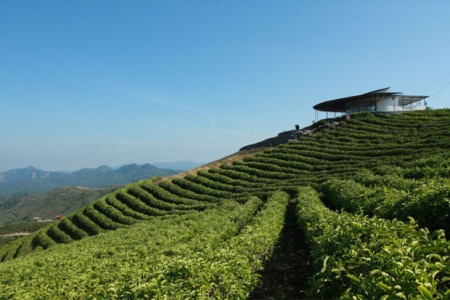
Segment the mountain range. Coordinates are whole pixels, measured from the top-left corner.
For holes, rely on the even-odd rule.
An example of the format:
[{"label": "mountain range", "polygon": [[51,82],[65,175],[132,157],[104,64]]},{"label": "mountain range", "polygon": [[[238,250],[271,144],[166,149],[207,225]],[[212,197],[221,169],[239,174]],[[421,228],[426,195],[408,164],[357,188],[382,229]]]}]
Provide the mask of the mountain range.
[{"label": "mountain range", "polygon": [[55,188],[71,186],[81,186],[89,188],[99,188],[123,185],[128,183],[155,176],[170,176],[182,171],[163,168],[159,168],[150,164],[129,164],[118,168],[113,168],[103,165],[96,168],[84,168],[74,172],[58,172],[40,170],[31,166],[24,168],[14,169],[0,173],[0,203],[7,197],[19,193],[25,193],[44,192]]}]

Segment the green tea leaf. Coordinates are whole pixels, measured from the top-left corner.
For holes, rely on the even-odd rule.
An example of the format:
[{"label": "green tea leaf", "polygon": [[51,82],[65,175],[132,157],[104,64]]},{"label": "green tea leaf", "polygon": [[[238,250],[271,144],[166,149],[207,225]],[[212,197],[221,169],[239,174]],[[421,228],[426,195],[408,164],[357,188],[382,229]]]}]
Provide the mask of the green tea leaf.
[{"label": "green tea leaf", "polygon": [[347,272],[346,277],[347,277],[351,279],[353,281],[358,282],[356,283],[361,283],[361,280],[359,278],[352,274],[348,273]]},{"label": "green tea leaf", "polygon": [[431,300],[433,299],[433,295],[432,294],[427,288],[423,286],[419,286],[418,289],[422,296],[426,299]]}]

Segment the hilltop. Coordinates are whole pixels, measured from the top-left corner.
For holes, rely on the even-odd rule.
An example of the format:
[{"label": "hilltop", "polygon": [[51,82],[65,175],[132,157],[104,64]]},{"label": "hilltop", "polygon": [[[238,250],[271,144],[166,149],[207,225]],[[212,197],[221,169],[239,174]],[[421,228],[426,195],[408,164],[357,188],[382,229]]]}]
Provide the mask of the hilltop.
[{"label": "hilltop", "polygon": [[[336,125],[278,146],[251,150],[182,175],[164,179],[154,178],[136,182],[105,196],[61,220],[30,235],[0,248],[0,298],[82,298],[86,297],[135,298],[211,298],[222,299],[263,298],[286,299],[317,298],[428,298],[445,299],[448,295],[450,245],[445,237],[449,230],[450,202],[450,110],[429,110],[402,114],[354,113],[349,120],[335,119]],[[301,255],[290,256],[291,261],[283,260],[292,249]]]},{"label": "hilltop", "polygon": [[175,162],[156,162],[151,164],[157,167],[164,169],[179,170],[186,171],[191,169],[196,168],[204,164],[205,163],[198,163],[190,161],[179,161]]}]

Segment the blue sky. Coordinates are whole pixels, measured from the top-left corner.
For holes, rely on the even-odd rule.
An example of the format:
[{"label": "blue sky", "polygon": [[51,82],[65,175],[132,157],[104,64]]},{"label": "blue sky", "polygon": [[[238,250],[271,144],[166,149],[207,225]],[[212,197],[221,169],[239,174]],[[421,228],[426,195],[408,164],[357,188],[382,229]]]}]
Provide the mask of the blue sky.
[{"label": "blue sky", "polygon": [[298,124],[302,127],[310,125],[314,118],[313,105],[321,101],[358,94],[385,87],[408,94],[430,95],[428,104],[435,108],[448,107],[450,102],[450,1],[143,1],[0,1],[0,171],[31,165],[48,170],[72,170],[104,164],[115,166],[133,162],[138,163],[188,160],[200,162],[209,162],[237,151],[240,147],[273,136]]}]

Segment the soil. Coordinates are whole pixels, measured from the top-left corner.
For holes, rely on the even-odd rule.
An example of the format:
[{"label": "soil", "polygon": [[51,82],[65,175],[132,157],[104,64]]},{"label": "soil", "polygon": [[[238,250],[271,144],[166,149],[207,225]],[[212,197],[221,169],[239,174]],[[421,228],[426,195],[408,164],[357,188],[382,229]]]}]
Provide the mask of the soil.
[{"label": "soil", "polygon": [[286,221],[282,233],[281,238],[272,256],[272,259],[267,262],[261,277],[261,285],[252,292],[248,299],[256,300],[267,299],[279,300],[284,299],[289,300],[306,299],[306,289],[308,288],[307,279],[312,273],[309,257],[309,251],[305,245],[303,233],[297,227],[295,212],[295,200],[291,200],[286,215]]}]

